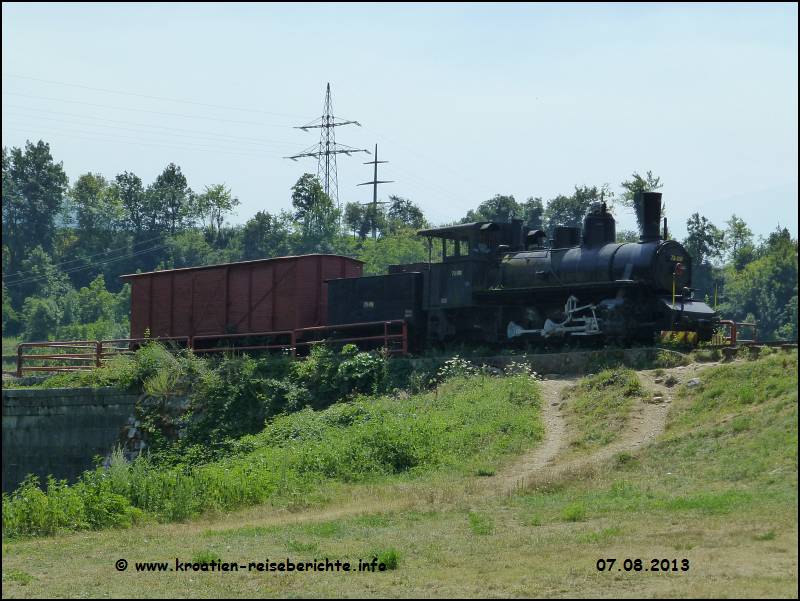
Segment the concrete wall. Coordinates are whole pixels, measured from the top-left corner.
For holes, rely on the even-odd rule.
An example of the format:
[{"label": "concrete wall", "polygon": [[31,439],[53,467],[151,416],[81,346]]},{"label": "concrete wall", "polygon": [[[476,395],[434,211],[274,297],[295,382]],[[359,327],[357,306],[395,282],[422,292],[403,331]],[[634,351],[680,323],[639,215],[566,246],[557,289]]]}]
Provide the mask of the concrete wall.
[{"label": "concrete wall", "polygon": [[48,474],[73,481],[81,472],[92,467],[94,455],[104,456],[110,452],[119,439],[121,431],[134,411],[134,405],[139,397],[110,388],[73,388],[69,389],[3,389],[2,397],[2,491],[12,491],[28,473],[35,473],[43,482]]}]

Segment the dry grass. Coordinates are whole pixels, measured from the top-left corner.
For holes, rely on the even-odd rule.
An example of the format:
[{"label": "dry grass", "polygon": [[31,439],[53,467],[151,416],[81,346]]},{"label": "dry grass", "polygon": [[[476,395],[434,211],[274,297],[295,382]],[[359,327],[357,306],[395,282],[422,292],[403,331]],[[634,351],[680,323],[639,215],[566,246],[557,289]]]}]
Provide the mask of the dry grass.
[{"label": "dry grass", "polygon": [[[511,496],[485,494],[486,478],[458,475],[367,485],[332,485],[321,492],[328,504],[295,512],[263,506],[179,524],[141,526],[133,529],[82,533],[3,545],[3,597],[513,597],[797,597],[797,354],[785,367],[776,359],[762,360],[754,367],[764,382],[755,388],[760,412],[752,414],[747,379],[753,377],[747,367],[734,365],[724,375],[704,376],[700,390],[681,389],[672,408],[666,431],[655,444],[619,453],[599,462],[569,462],[553,480],[544,479]],[[135,573],[132,563],[218,556],[227,561],[304,560],[323,557],[356,560],[394,551],[399,558],[397,569],[380,573]],[[616,558],[619,568],[625,558],[690,560],[688,572],[598,572],[596,563],[599,558]],[[116,572],[114,562],[122,557],[131,562],[127,572]]]}]

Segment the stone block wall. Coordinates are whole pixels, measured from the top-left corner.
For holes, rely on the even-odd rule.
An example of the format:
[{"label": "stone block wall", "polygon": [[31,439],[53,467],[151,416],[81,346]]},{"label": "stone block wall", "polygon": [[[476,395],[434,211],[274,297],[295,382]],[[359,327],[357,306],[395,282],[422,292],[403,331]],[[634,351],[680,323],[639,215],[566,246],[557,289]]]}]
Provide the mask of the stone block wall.
[{"label": "stone block wall", "polygon": [[113,388],[73,388],[69,389],[3,389],[2,395],[2,491],[11,491],[30,473],[38,475],[43,483],[49,474],[72,481],[83,471],[92,467],[94,455],[106,456],[118,442],[121,431],[133,414],[138,395],[123,392]]}]

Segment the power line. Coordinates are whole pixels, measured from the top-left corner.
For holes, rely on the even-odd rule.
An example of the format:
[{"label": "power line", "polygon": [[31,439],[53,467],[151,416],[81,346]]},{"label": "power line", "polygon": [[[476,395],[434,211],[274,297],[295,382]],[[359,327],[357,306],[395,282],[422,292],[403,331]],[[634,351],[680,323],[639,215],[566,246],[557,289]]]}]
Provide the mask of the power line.
[{"label": "power line", "polygon": [[304,131],[320,128],[320,141],[316,147],[310,147],[299,153],[292,156],[284,157],[295,161],[299,158],[312,157],[317,158],[318,162],[317,177],[322,181],[325,193],[336,202],[337,209],[341,209],[338,194],[337,154],[344,154],[348,156],[354,153],[361,152],[370,153],[365,149],[358,149],[342,144],[337,144],[335,137],[335,127],[353,124],[361,126],[357,121],[349,120],[336,121],[332,111],[330,83],[327,84],[324,112],[322,117],[303,126],[295,127]]},{"label": "power line", "polygon": [[7,74],[2,76],[60,85],[77,88],[103,92],[171,102],[180,103],[219,109],[258,113],[291,118],[296,118],[298,115],[294,115],[266,111],[259,109],[225,106],[180,99],[150,95],[138,93],[94,87],[80,84],[64,82],[15,74]]},{"label": "power line", "polygon": [[[58,267],[66,264],[89,259],[101,256],[115,253],[122,250],[127,250],[128,246],[111,249],[95,254],[59,262],[51,265],[54,267]],[[132,243],[132,247],[134,247],[154,241],[162,238],[162,234],[155,237]],[[23,271],[22,270],[3,276],[9,278],[22,274],[22,275],[32,273],[29,271]]]},{"label": "power line", "polygon": [[[76,126],[80,128],[71,131],[99,135],[109,135],[126,137],[138,140],[147,139],[157,142],[184,144],[192,146],[201,146],[205,148],[227,148],[221,145],[230,145],[230,150],[243,152],[251,150],[246,145],[254,146],[253,150],[279,151],[277,147],[273,148],[277,143],[272,143],[268,147],[255,142],[220,139],[210,137],[169,132],[143,131],[137,128],[117,125],[109,125],[88,120],[80,121],[36,115],[16,114],[9,117],[10,121],[21,121],[26,124],[30,120],[55,122],[65,127]],[[145,138],[138,136],[134,136],[127,132],[139,133],[154,138]],[[93,128],[100,131],[91,131],[84,129],[88,127]],[[212,147],[206,146],[209,144],[217,144]],[[41,127],[50,127],[43,123]],[[178,138],[174,142],[172,138]]]},{"label": "power line", "polygon": [[[26,136],[29,133],[39,132],[37,135],[47,135],[49,136],[62,134],[71,138],[85,139],[93,141],[112,142],[130,145],[151,146],[181,150],[190,150],[202,152],[210,152],[216,154],[224,154],[252,158],[257,158],[254,153],[232,152],[216,148],[167,144],[143,141],[132,141],[120,140],[118,135],[107,135],[94,132],[83,133],[81,130],[79,134],[76,130],[69,131],[12,125],[3,129],[23,132]],[[269,154],[265,156],[279,156],[274,154]],[[264,157],[264,152],[257,151]]]},{"label": "power line", "polygon": [[[104,261],[90,263],[90,264],[60,271],[61,273],[66,274],[74,273],[95,267],[131,258],[157,250],[166,247],[168,244],[162,244],[153,247],[135,252],[127,255]],[[19,280],[7,285],[8,288],[14,287],[48,278],[50,276],[46,274],[45,275]]]},{"label": "power line", "polygon": [[2,92],[3,95],[17,96],[44,100],[48,100],[61,103],[62,102],[85,105],[94,107],[154,114],[175,117],[210,120],[214,121],[247,125],[255,125],[265,127],[279,127],[283,129],[286,125],[270,124],[250,121],[226,119],[199,115],[189,115],[181,113],[168,112],[117,106],[97,103],[91,103],[82,101],[34,95],[15,92]]},{"label": "power line", "polygon": [[370,164],[374,165],[374,172],[373,179],[374,180],[358,184],[358,186],[371,184],[373,187],[373,195],[371,219],[372,225],[372,236],[374,241],[377,237],[377,229],[376,225],[377,211],[377,205],[380,204],[386,204],[386,200],[378,203],[377,198],[377,185],[385,183],[393,183],[393,180],[385,180],[379,181],[377,178],[377,165],[380,163],[388,163],[388,161],[378,161],[378,147],[375,143],[375,149],[374,160],[363,164]]},{"label": "power line", "polygon": [[[7,104],[6,107],[35,113],[37,118],[46,119],[37,113],[45,113],[82,119],[81,123],[89,123],[93,124],[97,121],[134,126],[138,128],[145,128],[163,130],[170,132],[183,132],[196,135],[182,137],[193,137],[217,140],[226,140],[249,144],[292,144],[284,140],[274,140],[262,138],[239,136],[190,129],[148,124],[123,120],[109,119],[88,115],[30,107],[19,105]],[[133,129],[128,126],[121,129]],[[50,120],[57,120],[52,118],[46,118]]]}]

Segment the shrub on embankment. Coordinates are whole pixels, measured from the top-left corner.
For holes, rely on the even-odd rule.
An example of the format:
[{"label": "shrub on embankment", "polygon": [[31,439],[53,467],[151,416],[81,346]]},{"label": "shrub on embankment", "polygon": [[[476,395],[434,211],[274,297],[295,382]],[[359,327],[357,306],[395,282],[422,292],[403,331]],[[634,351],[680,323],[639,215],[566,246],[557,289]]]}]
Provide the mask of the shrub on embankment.
[{"label": "shrub on embankment", "polygon": [[357,482],[377,480],[395,474],[420,475],[434,470],[461,471],[496,461],[500,456],[526,448],[542,437],[539,390],[533,378],[526,372],[505,377],[455,375],[433,391],[411,396],[362,397],[321,410],[306,409],[274,418],[261,432],[238,439],[224,458],[205,465],[155,466],[144,457],[129,463],[117,458],[109,468],[86,472],[74,486],[52,481],[43,492],[32,479],[10,495],[3,494],[3,531],[5,536],[46,535],[69,530],[125,526],[145,516],[164,521],[182,520],[209,510],[227,510],[271,500],[277,503],[297,503],[313,497],[319,486],[327,481]]}]

